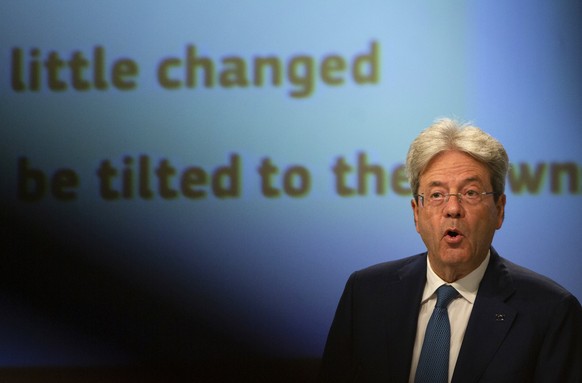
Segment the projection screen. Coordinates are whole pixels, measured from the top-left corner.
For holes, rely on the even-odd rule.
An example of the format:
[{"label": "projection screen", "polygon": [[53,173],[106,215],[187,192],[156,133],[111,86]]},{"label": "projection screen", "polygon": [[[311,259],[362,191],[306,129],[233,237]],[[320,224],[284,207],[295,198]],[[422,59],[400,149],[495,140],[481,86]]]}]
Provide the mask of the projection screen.
[{"label": "projection screen", "polygon": [[402,164],[413,137],[441,116],[472,122],[503,142],[513,164],[507,182],[506,220],[492,243],[502,256],[552,278],[582,298],[582,170],[582,70],[581,4],[575,1],[545,2],[509,1],[468,2],[352,1],[325,2],[303,1],[21,1],[0,2],[0,158],[2,169],[0,180],[3,260],[0,305],[0,367],[63,366],[103,366],[158,361],[169,363],[229,359],[242,355],[281,360],[318,359],[344,284],[351,272],[376,263],[420,253],[425,249],[413,226],[410,191]]}]

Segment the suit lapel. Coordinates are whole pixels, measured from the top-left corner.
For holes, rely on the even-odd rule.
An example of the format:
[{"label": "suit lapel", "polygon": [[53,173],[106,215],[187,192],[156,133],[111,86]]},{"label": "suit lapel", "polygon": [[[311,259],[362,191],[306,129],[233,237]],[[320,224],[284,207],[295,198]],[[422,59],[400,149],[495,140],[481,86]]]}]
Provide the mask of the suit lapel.
[{"label": "suit lapel", "polygon": [[490,263],[480,285],[477,297],[467,327],[463,342],[458,358],[452,382],[475,382],[482,375],[509,331],[518,311],[505,303],[514,290],[506,268],[495,250],[491,249]]},{"label": "suit lapel", "polygon": [[412,355],[416,333],[418,316],[422,294],[426,280],[426,256],[411,257],[411,262],[403,266],[398,273],[398,279],[394,281],[388,287],[391,297],[386,302],[392,302],[387,311],[385,326],[387,330],[386,340],[388,352],[388,358],[386,362],[390,372],[390,381],[407,381],[409,375]]}]

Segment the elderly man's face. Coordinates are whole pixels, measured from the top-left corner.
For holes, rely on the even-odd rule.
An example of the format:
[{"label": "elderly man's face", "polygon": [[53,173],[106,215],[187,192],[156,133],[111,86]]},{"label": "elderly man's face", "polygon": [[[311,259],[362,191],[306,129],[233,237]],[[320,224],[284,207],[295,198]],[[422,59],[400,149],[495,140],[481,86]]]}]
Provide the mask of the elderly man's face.
[{"label": "elderly man's face", "polygon": [[447,282],[452,282],[465,276],[478,267],[485,258],[493,239],[494,232],[502,226],[505,202],[505,195],[501,195],[496,203],[493,195],[485,195],[475,204],[470,204],[465,200],[459,201],[456,196],[451,196],[447,202],[436,205],[430,203],[429,198],[430,194],[438,196],[442,193],[464,193],[470,190],[480,192],[491,192],[492,188],[489,171],[486,166],[465,153],[457,151],[446,151],[434,157],[421,175],[418,193],[424,196],[424,207],[420,201],[412,201],[416,229],[427,247],[431,266],[436,273]]}]

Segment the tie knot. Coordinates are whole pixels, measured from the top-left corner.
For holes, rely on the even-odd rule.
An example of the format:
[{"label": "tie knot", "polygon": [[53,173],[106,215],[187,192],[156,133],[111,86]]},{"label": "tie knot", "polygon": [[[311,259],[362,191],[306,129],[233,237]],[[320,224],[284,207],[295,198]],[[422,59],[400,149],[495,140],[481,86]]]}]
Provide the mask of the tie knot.
[{"label": "tie knot", "polygon": [[436,290],[437,300],[436,307],[442,308],[446,308],[451,301],[459,295],[456,289],[449,285],[443,285]]}]

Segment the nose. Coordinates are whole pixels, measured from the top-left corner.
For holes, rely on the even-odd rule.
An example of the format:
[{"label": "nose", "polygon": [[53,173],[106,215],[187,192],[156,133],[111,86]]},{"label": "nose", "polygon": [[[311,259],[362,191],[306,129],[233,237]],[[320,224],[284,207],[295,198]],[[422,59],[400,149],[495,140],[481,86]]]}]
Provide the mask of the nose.
[{"label": "nose", "polygon": [[464,211],[462,206],[459,200],[459,195],[451,194],[448,201],[445,202],[445,206],[443,210],[444,213],[447,218],[458,218],[462,217]]}]

